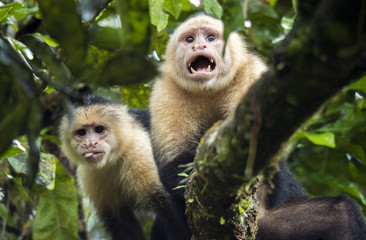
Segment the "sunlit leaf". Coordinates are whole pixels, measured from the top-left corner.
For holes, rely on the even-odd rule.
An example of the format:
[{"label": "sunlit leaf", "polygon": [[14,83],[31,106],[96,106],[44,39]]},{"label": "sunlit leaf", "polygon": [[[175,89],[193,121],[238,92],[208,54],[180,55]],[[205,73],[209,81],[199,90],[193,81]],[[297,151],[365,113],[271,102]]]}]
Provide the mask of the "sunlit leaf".
[{"label": "sunlit leaf", "polygon": [[164,7],[169,13],[173,15],[175,19],[179,19],[178,18],[182,10],[182,1],[180,0],[177,1],[173,0],[164,0]]},{"label": "sunlit leaf", "polygon": [[334,148],[335,146],[335,138],[334,133],[328,132],[322,133],[304,132],[298,132],[294,137],[294,139],[306,138],[315,144],[329,147]]},{"label": "sunlit leaf", "polygon": [[218,0],[204,0],[202,1],[203,7],[205,12],[215,17],[220,18],[221,18],[223,14],[223,10],[220,5],[217,1]]},{"label": "sunlit leaf", "polygon": [[41,185],[45,187],[49,190],[53,190],[55,185],[56,161],[57,162],[58,161],[56,157],[54,155],[45,153],[41,153],[41,158],[39,164],[39,171],[37,175],[36,180],[37,184]]},{"label": "sunlit leaf", "polygon": [[9,13],[12,9],[12,7],[8,7],[10,8],[4,8],[0,9],[0,22],[4,20],[8,17],[10,16]]},{"label": "sunlit leaf", "polygon": [[163,8],[163,6],[164,0],[149,0],[149,4],[150,18],[151,23],[157,27],[157,31],[159,32],[164,29],[165,29],[168,23],[168,15],[164,13]]},{"label": "sunlit leaf", "polygon": [[347,87],[349,90],[362,91],[366,93],[366,76],[363,77],[359,80],[351,84]]},{"label": "sunlit leaf", "polygon": [[19,155],[13,156],[8,158],[8,161],[10,164],[18,174],[19,173],[27,174],[27,155],[25,154],[21,154]]},{"label": "sunlit leaf", "polygon": [[274,7],[276,4],[278,0],[269,0],[269,5],[272,7]]},{"label": "sunlit leaf", "polygon": [[12,144],[12,145],[4,154],[0,156],[0,160],[2,158],[7,158],[22,154],[25,154],[26,152],[26,151],[24,147],[20,145],[21,146],[14,144]]},{"label": "sunlit leaf", "polygon": [[121,94],[123,103],[124,103],[131,107],[138,108],[148,108],[148,102],[150,94],[151,88],[142,84],[141,84],[136,85],[124,86],[121,88]]},{"label": "sunlit leaf", "polygon": [[44,41],[47,44],[52,47],[56,47],[59,46],[59,43],[54,40],[54,39],[49,36],[40,34],[41,33],[35,33],[31,35],[39,39]]}]

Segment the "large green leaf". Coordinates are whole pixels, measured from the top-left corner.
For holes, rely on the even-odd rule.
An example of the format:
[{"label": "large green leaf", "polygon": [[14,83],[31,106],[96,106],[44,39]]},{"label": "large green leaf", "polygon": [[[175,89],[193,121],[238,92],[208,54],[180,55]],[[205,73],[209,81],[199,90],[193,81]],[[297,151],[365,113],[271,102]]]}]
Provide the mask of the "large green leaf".
[{"label": "large green leaf", "polygon": [[220,18],[221,18],[223,14],[223,10],[219,4],[216,0],[204,0],[202,1],[203,7],[205,12],[215,17]]},{"label": "large green leaf", "polygon": [[[65,65],[60,62],[55,53],[53,49],[47,44],[43,38],[27,35],[29,36],[22,37],[22,41],[28,46],[40,61],[44,62],[48,69],[48,70],[53,78],[54,82],[57,86],[64,86],[70,83],[70,77],[69,71]],[[37,70],[34,66],[34,70],[38,71],[42,71],[42,69]]]},{"label": "large green leaf", "polygon": [[164,7],[169,13],[173,15],[175,19],[179,19],[178,18],[182,10],[182,0],[164,0]]},{"label": "large green leaf", "polygon": [[227,38],[231,32],[241,30],[243,27],[244,21],[243,12],[243,8],[240,1],[236,0],[222,0],[221,3],[222,9],[223,7],[222,19],[224,23],[225,28],[224,29],[224,38],[227,39]]},{"label": "large green leaf", "polygon": [[102,72],[101,77],[101,83],[109,85],[123,85],[140,83],[145,82],[152,79],[157,73],[156,68],[152,62],[147,59],[144,55],[133,53],[122,53],[109,60],[105,66]]},{"label": "large green leaf", "polygon": [[65,51],[66,55],[66,59],[69,64],[71,68],[77,68],[83,61],[86,54],[86,37],[85,30],[82,24],[80,15],[77,12],[77,8],[75,0],[38,0],[38,2],[46,27],[48,33],[59,42],[61,46]]},{"label": "large green leaf", "polygon": [[164,14],[163,8],[164,0],[149,0],[150,19],[151,23],[157,27],[157,31],[159,32],[164,29],[165,29],[168,23],[168,16],[165,12]]},{"label": "large green leaf", "polygon": [[125,51],[138,51],[146,55],[149,49],[150,39],[150,19],[148,5],[148,0],[139,1],[135,0],[131,1],[123,0],[116,0],[116,8],[118,12],[121,22],[122,26],[120,32],[121,48]]},{"label": "large green leaf", "polygon": [[54,239],[61,239],[68,240],[79,239],[78,234],[78,201],[77,190],[74,184],[74,180],[68,174],[63,166],[56,160],[56,174],[55,187],[52,191],[42,188],[40,193],[40,197],[37,209],[37,213],[33,225],[33,239],[43,240]]}]

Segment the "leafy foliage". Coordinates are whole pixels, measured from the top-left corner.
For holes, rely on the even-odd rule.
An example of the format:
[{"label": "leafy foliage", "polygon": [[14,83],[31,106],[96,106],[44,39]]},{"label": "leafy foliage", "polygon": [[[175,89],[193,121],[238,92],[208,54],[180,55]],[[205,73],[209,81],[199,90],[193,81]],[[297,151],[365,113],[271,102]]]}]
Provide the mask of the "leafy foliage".
[{"label": "leafy foliage", "polygon": [[[77,100],[85,93],[95,92],[126,103],[132,107],[147,108],[150,89],[150,82],[157,73],[157,67],[161,61],[169,35],[180,22],[193,12],[204,11],[224,20],[226,37],[233,30],[244,33],[250,47],[261,54],[267,62],[271,63],[271,51],[291,28],[295,13],[291,1],[260,1],[214,0],[192,1],[199,4],[194,5],[188,0],[146,0],[140,1],[112,0],[51,0],[26,0],[20,1],[6,0],[0,2],[0,99],[0,182],[0,222],[3,230],[0,234],[0,239],[15,239],[19,236],[37,239],[78,239],[78,198],[73,180],[69,175],[74,169],[62,157],[57,148],[57,120],[60,114],[58,106],[67,110],[71,102]],[[294,137],[288,148],[291,167],[312,195],[337,194],[348,194],[358,201],[366,214],[365,187],[366,160],[365,151],[365,108],[366,78],[350,86],[331,101]],[[58,96],[55,106],[48,98]]]}]

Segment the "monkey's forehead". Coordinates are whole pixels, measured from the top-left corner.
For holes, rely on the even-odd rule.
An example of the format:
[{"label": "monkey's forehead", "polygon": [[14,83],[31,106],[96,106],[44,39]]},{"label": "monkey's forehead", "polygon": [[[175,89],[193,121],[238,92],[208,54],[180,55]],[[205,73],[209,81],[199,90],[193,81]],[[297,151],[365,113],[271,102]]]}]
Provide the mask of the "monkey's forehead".
[{"label": "monkey's forehead", "polygon": [[123,109],[122,104],[121,106],[113,105],[107,105],[103,104],[101,105],[93,105],[85,107],[79,107],[75,109],[73,119],[74,117],[73,122],[76,123],[80,123],[89,125],[90,124],[97,122],[105,122],[111,124],[112,124],[117,121],[119,121],[124,114],[127,114],[127,110]]},{"label": "monkey's forehead", "polygon": [[222,31],[223,27],[223,24],[221,20],[214,18],[210,16],[204,15],[199,15],[188,19],[184,22],[176,29],[176,33],[178,33],[178,34],[183,31],[189,30],[191,28],[214,28]]}]

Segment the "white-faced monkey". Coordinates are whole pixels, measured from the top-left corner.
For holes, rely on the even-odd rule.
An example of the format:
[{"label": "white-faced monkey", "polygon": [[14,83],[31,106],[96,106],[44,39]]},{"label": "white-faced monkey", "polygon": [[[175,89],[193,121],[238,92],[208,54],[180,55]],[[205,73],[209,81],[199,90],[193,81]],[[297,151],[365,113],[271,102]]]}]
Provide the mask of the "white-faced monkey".
[{"label": "white-faced monkey", "polygon": [[159,179],[158,172],[154,159],[148,131],[149,125],[149,112],[140,111],[128,112],[127,107],[102,97],[94,96],[88,96],[81,105],[75,107],[71,115],[65,115],[61,121],[60,134],[62,145],[62,150],[68,159],[77,165],[77,177],[80,187],[91,200],[108,231],[114,240],[141,240],[145,239],[142,229],[134,214],[150,214],[156,218],[151,233],[151,239],[155,240],[174,239],[169,234],[179,234],[181,224],[176,223],[167,231],[162,227],[174,222],[169,195],[165,190]]},{"label": "white-faced monkey", "polygon": [[[180,216],[184,219],[185,202],[183,197],[184,188],[174,190],[183,179],[177,175],[183,170],[179,166],[193,161],[197,145],[204,132],[216,122],[224,119],[233,112],[248,89],[267,69],[266,65],[256,56],[248,51],[242,38],[236,33],[230,33],[225,46],[223,35],[223,24],[220,20],[204,14],[197,14],[184,22],[178,27],[169,40],[166,51],[165,62],[160,69],[161,75],[155,80],[150,101],[152,143],[155,157],[158,163],[159,173],[162,182],[166,188],[172,195]],[[280,171],[274,178],[275,188],[271,195],[265,194],[260,195],[260,211],[258,239],[290,239],[294,240],[309,239],[340,239],[366,239],[365,222],[356,204],[348,198],[342,197],[330,197],[308,200],[302,188],[287,170],[284,164],[280,162]],[[190,232],[186,227],[187,236]]]}]

